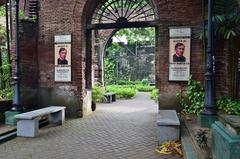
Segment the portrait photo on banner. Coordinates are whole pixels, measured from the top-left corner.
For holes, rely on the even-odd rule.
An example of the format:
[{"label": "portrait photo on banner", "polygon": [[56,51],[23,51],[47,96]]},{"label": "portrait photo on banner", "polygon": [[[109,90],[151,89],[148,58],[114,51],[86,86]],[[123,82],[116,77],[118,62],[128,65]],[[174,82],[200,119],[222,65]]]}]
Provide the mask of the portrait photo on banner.
[{"label": "portrait photo on banner", "polygon": [[55,44],[54,52],[55,56],[55,65],[60,65],[64,66],[71,65],[71,44]]},{"label": "portrait photo on banner", "polygon": [[169,57],[170,63],[190,63],[190,38],[172,38],[171,40],[170,38],[169,49]]}]

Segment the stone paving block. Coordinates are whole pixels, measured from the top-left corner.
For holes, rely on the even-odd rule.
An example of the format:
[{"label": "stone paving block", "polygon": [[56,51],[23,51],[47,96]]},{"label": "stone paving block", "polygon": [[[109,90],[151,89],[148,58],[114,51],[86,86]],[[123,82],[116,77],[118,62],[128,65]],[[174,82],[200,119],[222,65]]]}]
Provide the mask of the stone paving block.
[{"label": "stone paving block", "polygon": [[[131,100],[118,100],[114,103],[102,104],[97,104],[97,109],[93,114],[84,118],[67,120],[64,125],[55,127],[44,127],[39,130],[41,135],[34,139],[20,138],[18,137],[10,141],[0,145],[0,154],[4,154],[2,159],[14,159],[14,156],[26,157],[26,155],[30,156],[34,159],[59,159],[67,157],[66,159],[102,159],[135,159],[133,158],[142,159],[163,159],[165,158],[172,159],[182,158],[176,155],[165,155],[154,152],[157,145],[156,130],[157,130],[156,119],[158,110],[158,106],[145,95],[145,93],[141,93]],[[5,154],[12,154],[10,156]]]}]

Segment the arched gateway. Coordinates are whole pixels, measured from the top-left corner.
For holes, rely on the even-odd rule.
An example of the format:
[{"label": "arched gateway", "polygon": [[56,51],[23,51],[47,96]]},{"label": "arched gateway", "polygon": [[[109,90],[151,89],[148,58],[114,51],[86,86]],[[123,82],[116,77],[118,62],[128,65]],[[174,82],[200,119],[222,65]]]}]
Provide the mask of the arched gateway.
[{"label": "arched gateway", "polygon": [[[111,37],[115,34],[117,30],[124,28],[149,27],[155,27],[157,23],[155,10],[152,6],[151,2],[147,0],[137,0],[133,1],[125,0],[109,0],[103,3],[104,4],[99,3],[93,13],[91,20],[87,21],[87,33],[88,37],[87,46],[87,63],[88,67],[86,67],[87,77],[87,88],[91,88],[94,80],[90,72],[94,73],[94,70],[91,71],[91,69],[97,69],[99,79],[97,81],[104,83],[103,76],[104,71],[103,70],[103,59],[105,48]],[[97,68],[91,67],[92,63],[91,61],[93,54],[98,54],[96,59],[97,59]],[[98,39],[96,43],[92,42],[96,38]],[[97,47],[98,49],[93,49],[92,44],[95,48]]]},{"label": "arched gateway", "polygon": [[[170,43],[174,44],[173,39],[182,41],[188,50],[186,66],[188,73],[192,73],[196,80],[203,80],[204,64],[204,59],[201,41],[195,38],[195,35],[198,31],[201,24],[201,1],[185,0],[186,1],[174,0],[170,1],[160,0],[76,0],[59,0],[57,1],[39,1],[38,22],[35,28],[23,30],[21,34],[21,47],[20,56],[22,72],[22,83],[24,90],[22,101],[23,106],[28,108],[35,107],[42,107],[50,105],[66,105],[67,116],[72,117],[83,116],[91,113],[92,59],[92,53],[93,47],[91,43],[92,31],[100,29],[114,29],[134,27],[145,27],[149,26],[156,27],[156,53],[155,57],[156,69],[156,83],[160,93],[159,108],[165,108],[174,107],[178,108],[178,104],[175,94],[180,90],[186,88],[187,82],[184,80],[176,78],[171,79],[170,76],[175,71],[174,68],[185,69],[177,65],[169,65],[172,63],[170,53],[171,47]],[[57,61],[61,48],[67,48],[67,62],[60,64]]]}]

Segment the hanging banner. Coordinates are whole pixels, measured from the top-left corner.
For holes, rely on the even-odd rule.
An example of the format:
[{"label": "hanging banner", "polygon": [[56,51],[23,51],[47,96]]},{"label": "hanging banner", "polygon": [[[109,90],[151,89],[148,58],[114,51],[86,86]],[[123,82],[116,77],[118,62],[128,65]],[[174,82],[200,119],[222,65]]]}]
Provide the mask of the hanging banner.
[{"label": "hanging banner", "polygon": [[71,80],[71,42],[71,37],[70,40],[68,35],[62,35],[63,37],[63,39],[61,39],[61,35],[56,35],[54,39],[55,39],[54,53],[55,73],[55,81],[58,82],[70,82]]},{"label": "hanging banner", "polygon": [[[190,28],[179,28],[179,30],[175,28],[174,27],[174,32],[173,34],[170,27],[170,31],[169,48],[169,80],[172,81],[188,81],[188,80],[190,73],[190,48],[191,44],[190,31],[189,33]],[[182,32],[182,37],[181,35]]]}]

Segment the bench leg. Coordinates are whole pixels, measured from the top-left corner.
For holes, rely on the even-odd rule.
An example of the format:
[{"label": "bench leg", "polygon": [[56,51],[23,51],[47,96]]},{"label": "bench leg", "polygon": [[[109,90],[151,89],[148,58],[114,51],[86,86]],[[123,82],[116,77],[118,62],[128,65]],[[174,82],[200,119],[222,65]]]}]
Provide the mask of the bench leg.
[{"label": "bench leg", "polygon": [[18,120],[17,123],[17,136],[28,137],[36,137],[38,134],[39,127],[39,123],[38,119],[35,119],[31,120]]},{"label": "bench leg", "polygon": [[109,95],[105,95],[106,99],[107,99],[107,103],[110,103],[111,101],[111,99]]},{"label": "bench leg", "polygon": [[116,100],[116,95],[114,93],[112,96],[112,101],[115,102]]},{"label": "bench leg", "polygon": [[49,117],[49,121],[50,123],[62,125],[64,123],[65,119],[65,110],[63,110],[53,113],[51,113]]}]

